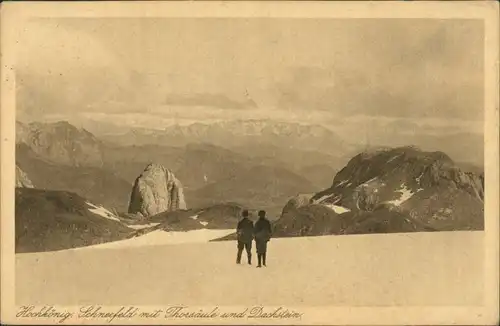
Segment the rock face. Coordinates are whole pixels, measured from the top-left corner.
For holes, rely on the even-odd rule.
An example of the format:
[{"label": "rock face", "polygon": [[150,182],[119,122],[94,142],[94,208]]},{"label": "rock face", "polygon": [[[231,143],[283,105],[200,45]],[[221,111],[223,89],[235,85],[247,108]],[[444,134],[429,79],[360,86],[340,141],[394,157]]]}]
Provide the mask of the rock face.
[{"label": "rock face", "polygon": [[[307,235],[334,234],[348,234],[355,233],[429,231],[484,230],[484,176],[461,171],[447,155],[441,152],[426,152],[414,147],[399,147],[382,149],[358,154],[335,176],[332,186],[314,195],[308,205],[294,205],[296,199],[291,200],[284,209],[278,225],[292,233],[305,233],[290,225],[298,222],[307,224],[301,228]],[[321,205],[334,211],[338,216],[322,212],[314,205]],[[306,225],[320,223],[326,225],[320,231]],[[330,216],[325,220],[326,215]]]},{"label": "rock face", "polygon": [[362,153],[354,157],[335,177],[331,187],[315,195],[312,200],[316,203],[341,205],[352,210],[371,211],[384,207],[406,213],[413,218],[438,229],[450,230],[461,229],[479,229],[483,228],[484,219],[483,214],[484,187],[481,175],[461,171],[447,155],[441,152],[426,152],[414,147],[398,147],[400,148],[384,149]]},{"label": "rock face", "polygon": [[152,163],[148,165],[142,174],[136,179],[132,190],[128,212],[132,214],[139,213],[146,217],[168,211],[172,211],[182,209],[186,209],[186,205],[182,185],[180,181],[176,178],[172,172],[161,165]]},{"label": "rock face", "polygon": [[434,231],[436,230],[408,217],[403,213],[396,211],[381,209],[369,212],[365,211],[347,211],[343,212],[332,209],[325,205],[319,204],[309,204],[304,206],[284,212],[278,221],[275,223],[274,232],[275,237],[313,236],[382,233],[410,232],[427,231]]},{"label": "rock face", "polygon": [[79,129],[65,121],[51,123],[41,123],[35,122],[27,124],[16,122],[16,143],[25,143],[35,153],[46,160],[58,164],[78,167],[82,166],[103,167],[103,161],[101,145],[99,140],[92,134],[84,129]]},{"label": "rock face", "polygon": [[290,211],[293,211],[298,209],[301,207],[311,204],[311,198],[312,198],[314,194],[298,194],[298,195],[290,199],[284,207],[281,215],[283,215]]},{"label": "rock face", "polygon": [[16,183],[15,187],[18,188],[34,188],[33,184],[32,182],[24,171],[22,171],[20,167],[16,165]]},{"label": "rock face", "polygon": [[284,209],[280,219],[275,223],[274,227],[273,236],[278,237],[301,236],[313,236],[333,234],[339,234],[338,230],[342,230],[342,219],[339,219],[337,213],[325,206],[317,204],[306,204],[302,206],[289,206]]},{"label": "rock face", "polygon": [[15,188],[15,253],[40,252],[61,250],[86,246],[126,239],[134,230],[121,223],[118,219],[107,214],[107,210],[94,205],[85,198],[71,192],[37,189]]}]

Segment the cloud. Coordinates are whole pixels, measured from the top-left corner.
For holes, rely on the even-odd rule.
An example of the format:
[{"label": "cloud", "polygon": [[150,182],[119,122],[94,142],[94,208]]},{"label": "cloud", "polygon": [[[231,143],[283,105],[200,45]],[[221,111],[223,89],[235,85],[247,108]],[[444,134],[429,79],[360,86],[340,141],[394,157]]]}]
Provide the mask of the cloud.
[{"label": "cloud", "polygon": [[240,100],[232,99],[222,94],[191,94],[187,95],[171,94],[167,95],[167,97],[164,103],[165,105],[184,106],[188,107],[199,106],[205,106],[224,109],[249,109],[256,108],[257,106],[254,100],[246,93],[246,99]]},{"label": "cloud", "polygon": [[[374,116],[407,117],[419,118],[424,117],[455,117],[470,120],[483,120],[483,92],[482,77],[478,78],[467,73],[456,74],[462,69],[457,67],[429,69],[425,72],[417,69],[398,69],[392,67],[393,71],[382,71],[372,72],[377,78],[369,77],[370,72],[363,73],[363,68],[349,70],[343,67],[332,67],[320,69],[312,68],[306,73],[307,67],[300,67],[292,78],[283,81],[275,85],[275,91],[279,107],[301,110],[305,108],[317,110],[331,111],[347,116],[358,114],[369,114]],[[330,80],[324,77],[331,76]]]},{"label": "cloud", "polygon": [[403,20],[388,20],[384,22],[373,20],[369,22],[359,22],[357,27],[351,27],[352,39],[341,42],[343,46],[331,53],[332,59],[328,65],[304,66],[296,66],[273,87],[280,106],[300,110],[304,107],[317,110],[333,111],[346,116],[361,114],[377,116],[422,118],[423,117],[455,117],[468,120],[483,120],[483,84],[484,80],[483,67],[483,27],[479,21],[457,20],[440,21],[436,20],[414,20],[414,24]]},{"label": "cloud", "polygon": [[73,73],[77,75],[79,72],[88,68],[106,68],[108,71],[113,70],[118,74],[122,73],[123,68],[119,59],[115,56],[114,51],[105,44],[85,30],[74,29],[59,23],[55,19],[41,18],[32,18],[25,23],[24,28],[20,31],[17,49],[16,68],[23,71],[28,71],[33,74],[45,75],[54,74],[59,74],[68,75]]},{"label": "cloud", "polygon": [[81,112],[109,114],[108,119],[116,119],[116,114],[145,114],[151,118],[195,120],[267,117],[281,120],[331,124],[336,126],[347,118],[359,115],[419,120],[455,118],[464,121],[481,121],[483,117],[483,69],[482,26],[480,22],[462,20],[334,19],[317,20],[303,19],[132,19],[65,18],[38,20],[28,23],[20,38],[17,101],[20,115],[41,120],[47,113],[78,117]]}]

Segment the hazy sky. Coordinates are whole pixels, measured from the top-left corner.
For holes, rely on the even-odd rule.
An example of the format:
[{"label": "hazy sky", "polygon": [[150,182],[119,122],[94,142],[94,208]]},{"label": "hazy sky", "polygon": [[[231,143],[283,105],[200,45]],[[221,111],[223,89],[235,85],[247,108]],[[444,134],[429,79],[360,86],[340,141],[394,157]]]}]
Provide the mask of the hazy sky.
[{"label": "hazy sky", "polygon": [[233,19],[143,18],[79,18],[57,19],[33,20],[26,25],[19,40],[19,52],[17,65],[18,115],[21,120],[50,120],[65,119],[75,122],[103,121],[140,127],[161,128],[169,124],[226,119],[267,118],[321,124],[334,128],[356,131],[361,124],[375,128],[394,124],[405,132],[405,123],[416,123],[429,132],[463,131],[482,132],[483,110],[483,26],[481,21],[466,20],[384,19],[272,19],[242,18]]}]

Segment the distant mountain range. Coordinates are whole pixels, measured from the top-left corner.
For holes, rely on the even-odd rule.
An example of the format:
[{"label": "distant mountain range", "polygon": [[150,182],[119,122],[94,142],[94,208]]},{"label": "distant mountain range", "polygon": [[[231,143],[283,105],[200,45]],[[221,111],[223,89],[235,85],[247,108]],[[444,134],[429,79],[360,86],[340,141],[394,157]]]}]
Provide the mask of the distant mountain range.
[{"label": "distant mountain range", "polygon": [[192,143],[208,143],[231,149],[235,147],[250,146],[257,144],[282,148],[288,148],[319,151],[332,155],[339,156],[353,146],[344,141],[330,129],[317,125],[307,125],[296,123],[289,123],[264,120],[237,120],[209,123],[195,123],[185,126],[175,125],[167,127],[163,130],[155,130],[135,128],[123,133],[101,135],[102,139],[121,145],[142,145],[149,144],[177,146],[182,146]]},{"label": "distant mountain range", "polygon": [[258,143],[261,139],[246,144],[241,143],[232,149],[204,142],[191,143],[181,146],[165,145],[176,142],[166,141],[160,144],[120,145],[101,139],[84,129],[78,128],[66,122],[25,124],[18,121],[16,133],[16,161],[20,168],[28,174],[37,188],[70,191],[119,211],[125,211],[128,205],[132,185],[136,177],[152,162],[159,163],[173,171],[185,187],[186,200],[189,207],[196,207],[219,201],[223,197],[228,201],[247,203],[258,199],[258,204],[264,207],[281,207],[287,199],[301,189],[318,190],[327,185],[335,171],[347,159],[311,150],[305,150],[268,143]]},{"label": "distant mountain range", "polygon": [[[465,162],[456,163],[442,151],[428,152],[412,146],[393,148],[372,148],[353,154],[348,150],[342,151],[342,142],[336,154],[306,147],[308,141],[314,141],[314,137],[296,135],[297,125],[292,126],[290,139],[298,140],[298,145],[282,145],[290,141],[285,134],[291,130],[285,127],[267,129],[261,124],[243,131],[239,143],[231,139],[223,146],[199,140],[175,145],[170,142],[127,145],[99,138],[86,130],[78,128],[66,122],[25,124],[18,122],[16,136],[16,250],[23,252],[63,249],[135,237],[152,231],[191,230],[199,228],[233,228],[243,208],[249,208],[254,216],[258,209],[266,209],[274,222],[275,236],[295,236],[457,230],[484,230],[484,171],[482,167]],[[182,185],[187,208],[165,212],[142,218],[126,213],[134,181],[150,163],[160,164],[173,173]],[[326,143],[329,136],[335,144],[335,135],[325,131],[318,131],[316,144]],[[157,194],[148,192],[147,198],[152,201]],[[155,183],[157,178],[152,175],[151,182]],[[265,131],[269,138],[260,135]],[[235,239],[233,235],[224,238]]]},{"label": "distant mountain range", "polygon": [[404,121],[382,124],[376,128],[384,128],[384,131],[376,132],[373,137],[367,137],[371,133],[364,130],[365,126],[361,124],[358,131],[349,134],[319,125],[313,125],[255,119],[251,120],[234,120],[230,121],[193,123],[186,125],[178,125],[168,126],[161,130],[146,128],[132,128],[102,121],[89,121],[81,122],[88,130],[101,139],[123,145],[132,145],[155,144],[178,147],[191,143],[207,143],[230,149],[239,148],[252,148],[256,156],[260,155],[258,147],[262,146],[271,148],[296,149],[319,152],[333,156],[348,159],[361,151],[380,146],[388,146],[395,147],[413,144],[430,151],[444,151],[457,162],[468,162],[478,165],[483,165],[484,142],[482,134],[476,133],[469,133],[459,128],[444,128],[424,126],[419,129],[418,124],[410,124],[408,132],[404,132]]}]

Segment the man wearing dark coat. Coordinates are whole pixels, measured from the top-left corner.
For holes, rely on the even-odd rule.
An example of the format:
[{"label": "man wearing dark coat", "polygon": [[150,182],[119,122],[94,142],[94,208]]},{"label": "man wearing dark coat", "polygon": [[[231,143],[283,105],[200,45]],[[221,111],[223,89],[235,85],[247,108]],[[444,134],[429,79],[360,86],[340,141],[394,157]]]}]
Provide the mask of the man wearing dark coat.
[{"label": "man wearing dark coat", "polygon": [[251,252],[253,236],[253,232],[254,226],[252,221],[248,217],[248,211],[244,210],[242,213],[243,218],[239,222],[237,226],[237,236],[238,244],[237,246],[238,250],[237,255],[237,264],[241,264],[241,258],[243,249],[247,250],[246,251],[248,260],[248,264],[251,265]]},{"label": "man wearing dark coat", "polygon": [[266,264],[267,244],[271,237],[272,232],[271,228],[271,224],[266,217],[266,212],[262,210],[258,212],[259,218],[254,227],[254,236],[255,240],[258,259],[258,263],[257,267],[261,267],[263,263],[264,267]]}]

